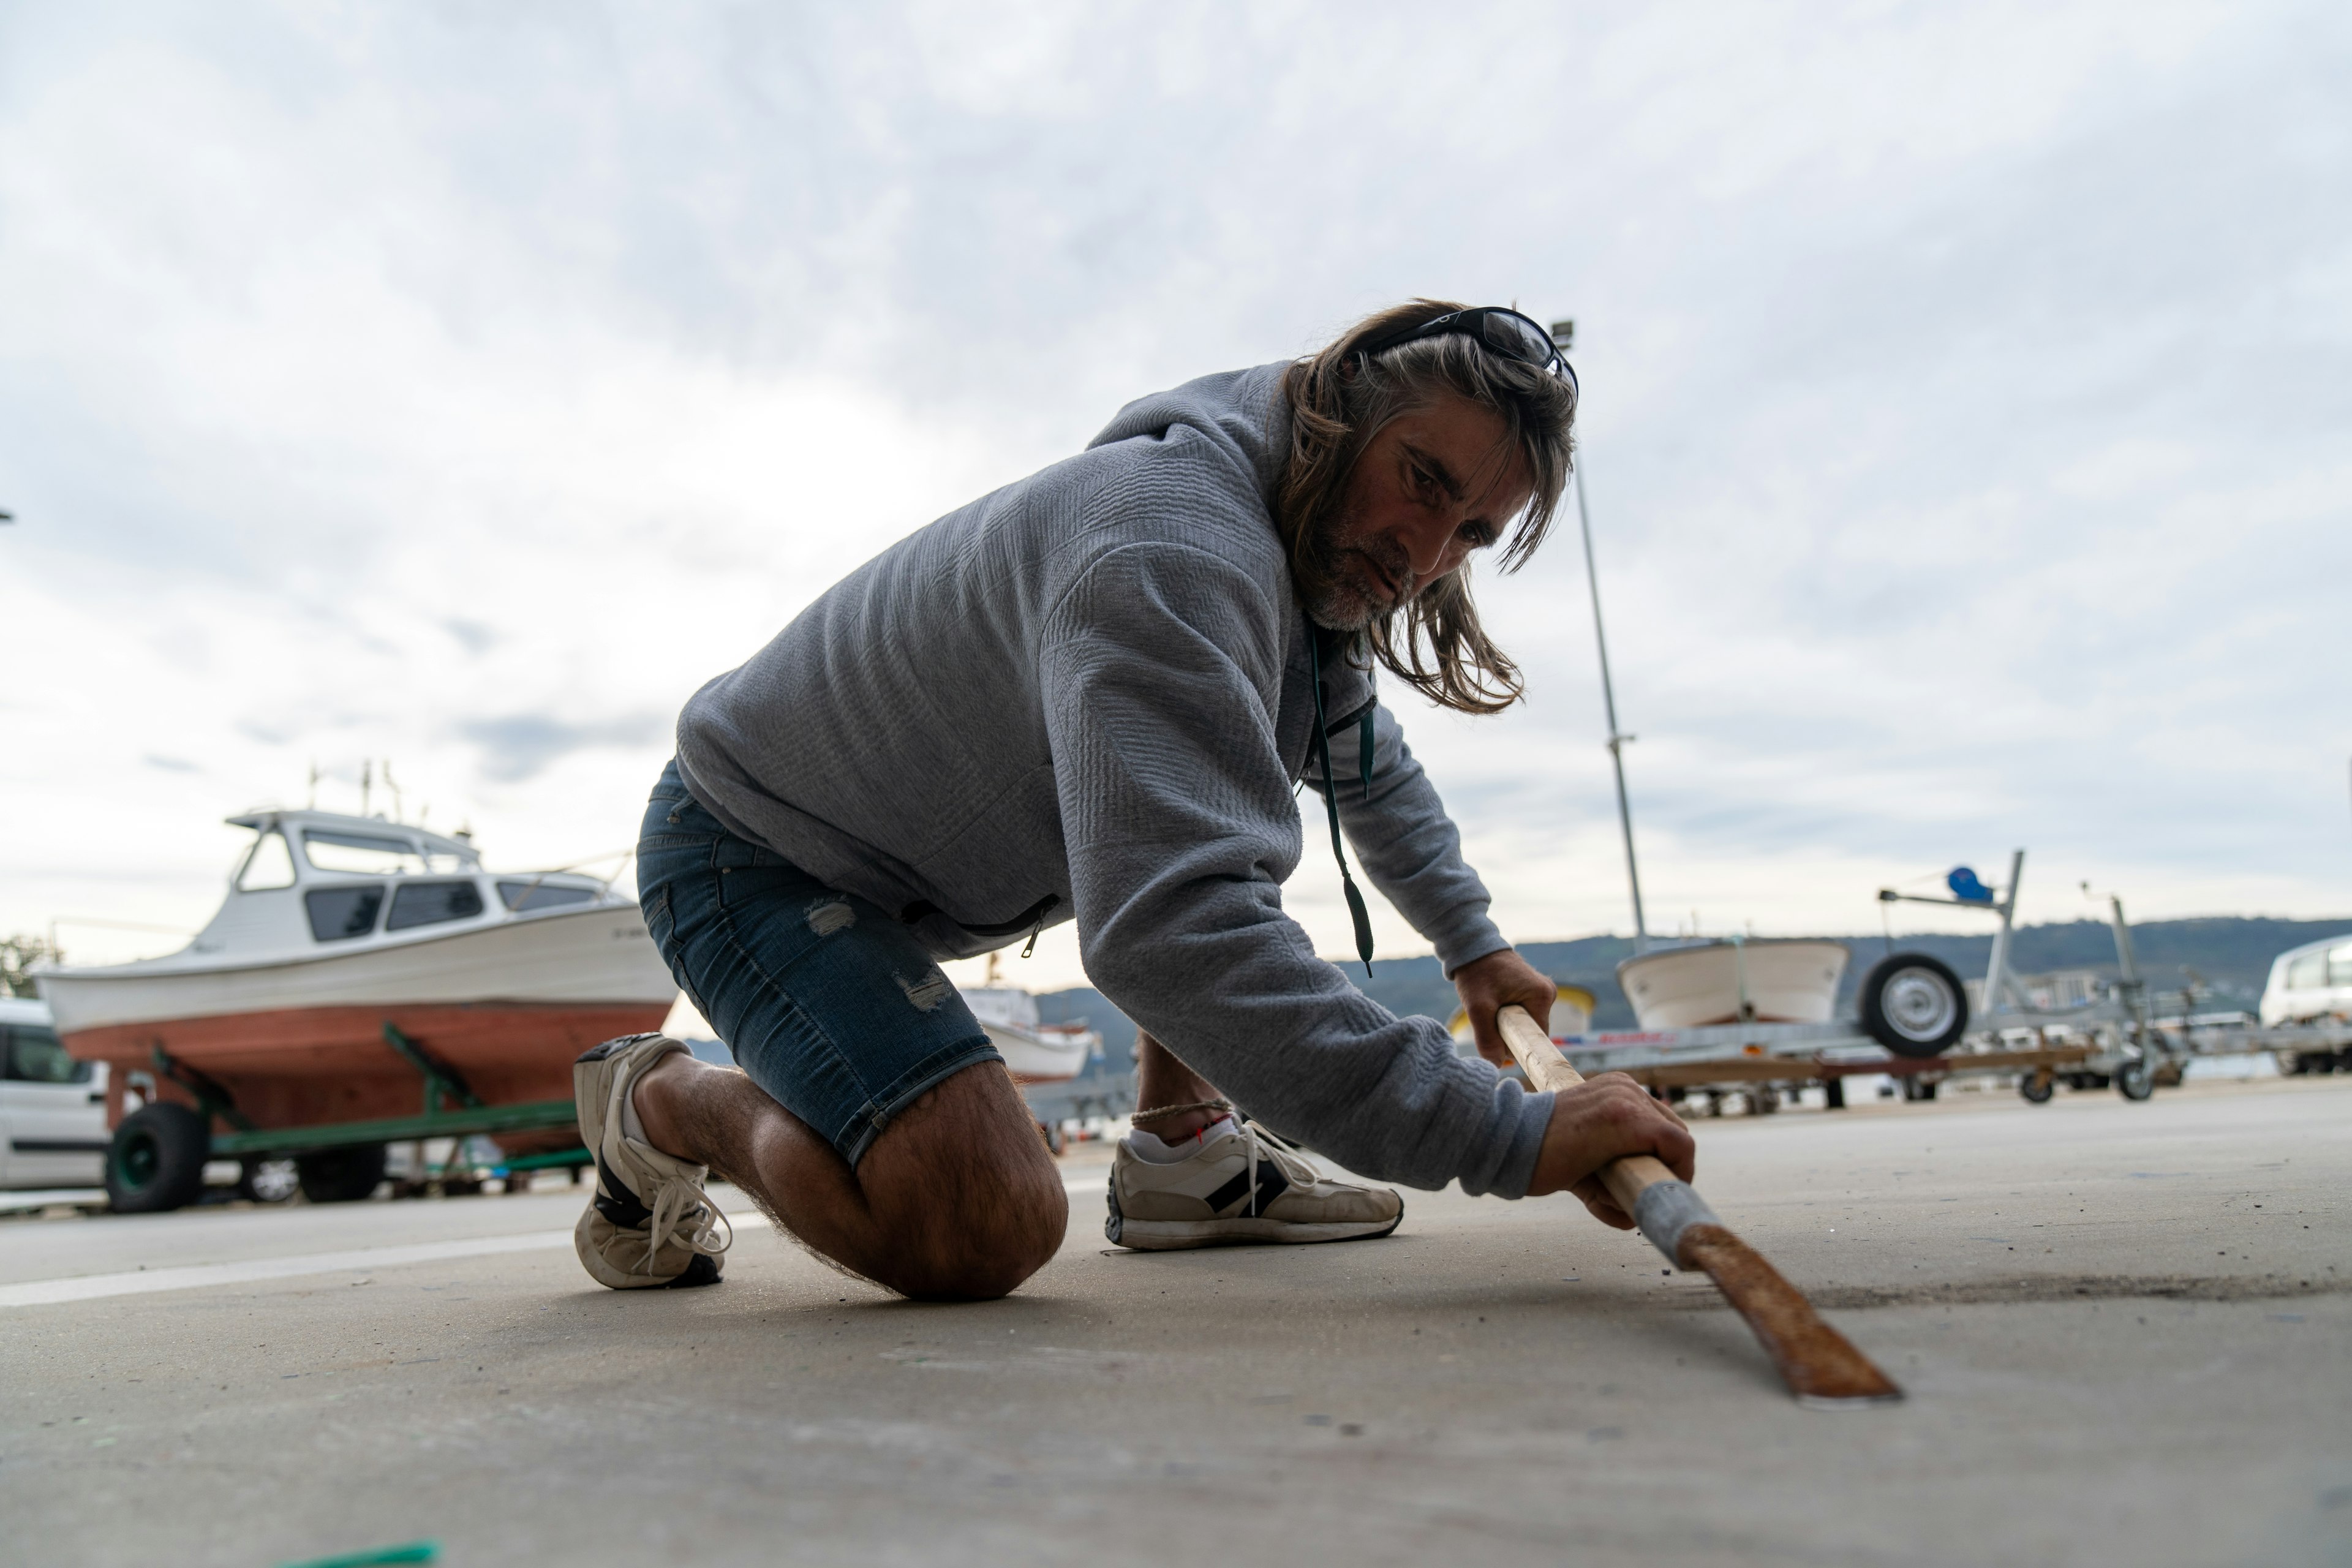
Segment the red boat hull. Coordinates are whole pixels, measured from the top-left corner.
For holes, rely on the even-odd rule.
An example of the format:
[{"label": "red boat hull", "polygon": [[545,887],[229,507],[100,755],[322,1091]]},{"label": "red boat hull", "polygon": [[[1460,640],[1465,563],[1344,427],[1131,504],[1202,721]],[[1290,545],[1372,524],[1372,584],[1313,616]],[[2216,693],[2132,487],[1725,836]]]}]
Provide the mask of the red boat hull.
[{"label": "red boat hull", "polygon": [[106,1026],[68,1033],[63,1041],[73,1057],[110,1062],[108,1126],[120,1124],[129,1074],[150,1074],[161,1098],[194,1105],[194,1095],[154,1070],[154,1047],[219,1082],[257,1130],[414,1116],[425,1109],[423,1078],[384,1040],[383,1025],[392,1024],[432,1058],[457,1070],[483,1102],[493,1105],[571,1098],[572,1063],[579,1055],[604,1039],[660,1028],[670,1004],[525,1004],[503,1003],[320,1007]]}]

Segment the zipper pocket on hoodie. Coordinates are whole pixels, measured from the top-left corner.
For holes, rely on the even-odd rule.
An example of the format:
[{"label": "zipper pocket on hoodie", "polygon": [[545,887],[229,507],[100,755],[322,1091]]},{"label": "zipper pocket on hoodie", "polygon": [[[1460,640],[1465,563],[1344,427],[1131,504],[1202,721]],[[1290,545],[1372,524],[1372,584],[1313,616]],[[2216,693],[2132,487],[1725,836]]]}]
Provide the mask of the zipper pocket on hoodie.
[{"label": "zipper pocket on hoodie", "polygon": [[[1027,932],[1032,951],[1047,914],[1059,904],[1058,895],[1048,895],[1009,921],[992,924],[966,924],[946,916],[962,931],[976,936],[990,938],[1008,938]],[[918,900],[904,907],[898,917],[902,922],[910,926],[934,915],[944,916],[944,912],[928,900]]]}]

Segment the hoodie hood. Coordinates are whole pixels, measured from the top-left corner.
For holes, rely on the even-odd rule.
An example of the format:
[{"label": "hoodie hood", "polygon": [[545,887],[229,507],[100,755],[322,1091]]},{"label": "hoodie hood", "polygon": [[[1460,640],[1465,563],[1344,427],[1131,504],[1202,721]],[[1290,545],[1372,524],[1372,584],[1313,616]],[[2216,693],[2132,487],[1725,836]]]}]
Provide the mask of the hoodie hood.
[{"label": "hoodie hood", "polygon": [[1260,497],[1270,500],[1289,452],[1289,410],[1281,384],[1289,362],[1278,362],[1244,370],[1210,374],[1128,403],[1087,445],[1089,450],[1139,437],[1164,441],[1172,428],[1185,427],[1202,435],[1233,456],[1255,476]]}]

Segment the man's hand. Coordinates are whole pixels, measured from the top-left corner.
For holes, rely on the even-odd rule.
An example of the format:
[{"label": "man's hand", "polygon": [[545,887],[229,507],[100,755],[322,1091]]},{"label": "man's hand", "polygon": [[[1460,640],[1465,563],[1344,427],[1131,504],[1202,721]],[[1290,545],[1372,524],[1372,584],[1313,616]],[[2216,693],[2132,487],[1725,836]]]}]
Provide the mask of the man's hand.
[{"label": "man's hand", "polygon": [[1552,1112],[1528,1193],[1530,1197],[1565,1189],[1572,1191],[1601,1221],[1621,1229],[1631,1229],[1634,1222],[1610,1196],[1595,1173],[1609,1162],[1631,1154],[1654,1154],[1686,1183],[1693,1177],[1695,1147],[1690,1131],[1672,1110],[1622,1073],[1606,1073],[1555,1095]]},{"label": "man's hand", "polygon": [[1557,994],[1556,984],[1528,964],[1514,949],[1502,949],[1460,967],[1453,977],[1469,1016],[1479,1055],[1501,1068],[1514,1063],[1496,1024],[1496,1013],[1502,1005],[1517,1005],[1525,1008],[1538,1025],[1549,1028],[1549,1016]]}]

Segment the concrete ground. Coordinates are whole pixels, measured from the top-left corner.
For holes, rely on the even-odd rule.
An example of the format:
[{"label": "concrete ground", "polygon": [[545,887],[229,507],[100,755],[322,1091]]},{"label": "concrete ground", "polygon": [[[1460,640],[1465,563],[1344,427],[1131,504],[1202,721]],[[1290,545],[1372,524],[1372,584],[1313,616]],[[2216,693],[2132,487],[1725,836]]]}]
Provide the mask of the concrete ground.
[{"label": "concrete ground", "polygon": [[1393,1239],[1326,1247],[1139,1256],[1100,1241],[1100,1151],[1071,1157],[1071,1237],[1058,1259],[1013,1300],[979,1306],[911,1306],[831,1273],[753,1221],[718,1289],[623,1296],[593,1288],[570,1255],[571,1188],[506,1198],[0,1222],[0,1510],[8,1562],[260,1565],[430,1537],[448,1564],[1192,1561],[1250,1563],[2318,1563],[2352,1558],[2352,1083],[2328,1079],[2193,1086],[2138,1106],[2101,1092],[2032,1109],[2006,1095],[1702,1123],[1701,1190],[1910,1391],[1905,1405],[1847,1415],[1801,1410],[1704,1279],[1667,1276],[1644,1243],[1598,1227],[1565,1197],[1513,1204],[1418,1194]]}]

